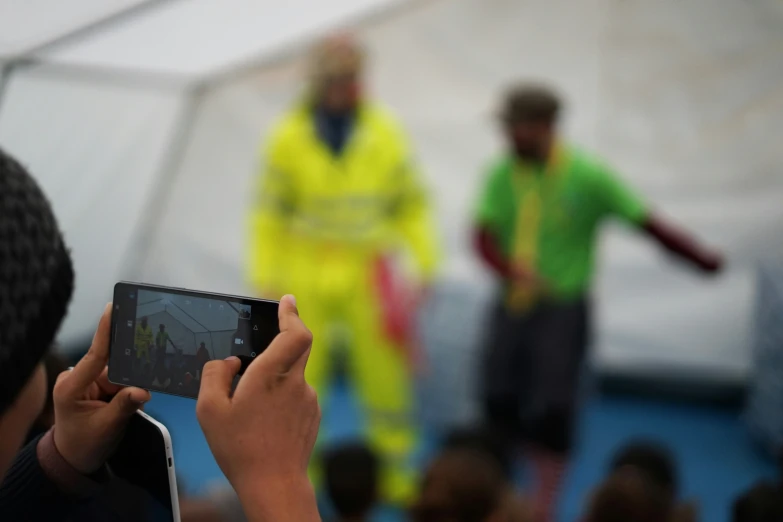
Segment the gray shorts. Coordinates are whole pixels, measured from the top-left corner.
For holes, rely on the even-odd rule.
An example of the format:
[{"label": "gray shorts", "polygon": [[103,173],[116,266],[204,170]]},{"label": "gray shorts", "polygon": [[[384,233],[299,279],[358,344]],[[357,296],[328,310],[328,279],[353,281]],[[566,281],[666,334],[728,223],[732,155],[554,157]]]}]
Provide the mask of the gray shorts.
[{"label": "gray shorts", "polygon": [[508,312],[502,302],[496,303],[491,314],[483,363],[483,395],[486,417],[490,423],[530,442],[558,452],[569,452],[572,445],[582,369],[589,342],[589,308],[587,300],[583,299],[565,303],[542,303],[529,313],[517,316]]}]

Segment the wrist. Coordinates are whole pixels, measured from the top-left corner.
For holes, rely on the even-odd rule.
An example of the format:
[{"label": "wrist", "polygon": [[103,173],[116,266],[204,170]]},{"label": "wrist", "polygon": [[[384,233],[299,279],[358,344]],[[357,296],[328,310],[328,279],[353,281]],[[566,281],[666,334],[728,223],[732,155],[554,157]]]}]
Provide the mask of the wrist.
[{"label": "wrist", "polygon": [[262,479],[246,480],[234,485],[243,508],[250,521],[263,520],[310,522],[321,521],[318,512],[315,492],[306,474],[295,477],[270,477]]}]

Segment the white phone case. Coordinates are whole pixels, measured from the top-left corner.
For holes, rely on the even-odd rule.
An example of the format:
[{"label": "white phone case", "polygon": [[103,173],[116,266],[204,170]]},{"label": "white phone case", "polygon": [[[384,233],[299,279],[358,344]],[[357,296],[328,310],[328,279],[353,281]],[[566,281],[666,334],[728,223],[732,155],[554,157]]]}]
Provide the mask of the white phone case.
[{"label": "white phone case", "polygon": [[165,425],[156,420],[149,415],[140,410],[136,413],[147,421],[155,425],[162,435],[164,441],[168,466],[168,473],[170,492],[172,507],[172,518],[173,522],[181,522],[179,505],[177,484],[175,467],[171,437],[169,432]]}]

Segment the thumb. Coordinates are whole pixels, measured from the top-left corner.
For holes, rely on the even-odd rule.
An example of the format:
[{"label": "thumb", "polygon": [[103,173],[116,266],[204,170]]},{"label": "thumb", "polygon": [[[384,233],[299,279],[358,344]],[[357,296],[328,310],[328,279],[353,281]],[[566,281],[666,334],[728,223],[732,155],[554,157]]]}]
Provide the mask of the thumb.
[{"label": "thumb", "polygon": [[241,369],[241,362],[238,357],[232,356],[224,360],[215,360],[207,362],[203,367],[200,387],[197,404],[197,409],[205,405],[222,407],[228,403],[230,399],[232,384],[234,379]]},{"label": "thumb", "polygon": [[114,396],[107,408],[107,414],[110,417],[109,422],[119,424],[123,423],[146,403],[151,399],[150,392],[139,388],[131,387],[123,389]]}]

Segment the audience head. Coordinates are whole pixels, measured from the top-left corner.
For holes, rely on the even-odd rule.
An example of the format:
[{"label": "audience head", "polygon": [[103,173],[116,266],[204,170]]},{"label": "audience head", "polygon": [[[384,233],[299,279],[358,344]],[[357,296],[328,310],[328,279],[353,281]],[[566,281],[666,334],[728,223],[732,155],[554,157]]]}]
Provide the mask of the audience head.
[{"label": "audience head", "polygon": [[611,474],[594,493],[589,506],[585,522],[665,522],[671,520],[672,507],[667,493],[661,488],[642,471],[629,467],[625,467]]},{"label": "audience head", "polygon": [[324,470],[326,482],[326,490],[338,515],[344,520],[361,520],[367,516],[377,501],[378,491],[379,460],[373,451],[362,443],[347,443],[335,447],[325,453],[324,458]]},{"label": "audience head", "polygon": [[49,202],[37,184],[21,164],[0,149],[0,478],[4,475],[14,455],[25,440],[28,432],[46,404],[47,386],[43,360],[53,341],[62,320],[66,314],[73,288],[74,278],[71,262]]},{"label": "audience head", "polygon": [[672,453],[664,446],[656,442],[640,440],[628,444],[619,450],[611,461],[610,472],[615,472],[625,468],[632,468],[642,473],[656,485],[669,495],[671,502],[675,500],[679,493],[679,481],[676,460]]},{"label": "audience head", "polygon": [[455,430],[448,435],[444,442],[444,448],[449,449],[469,449],[484,453],[495,462],[507,480],[511,481],[513,470],[513,461],[512,454],[508,442],[504,436],[498,432],[487,428],[464,428]]},{"label": "audience head", "polygon": [[425,474],[419,498],[412,510],[412,521],[417,522],[476,522],[501,521],[509,519],[508,499],[509,487],[498,464],[484,452],[471,449],[455,448],[447,449],[430,464]]},{"label": "audience head", "polygon": [[779,484],[768,481],[761,481],[744,494],[735,500],[732,512],[732,522],[783,522],[783,493]]}]

